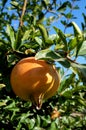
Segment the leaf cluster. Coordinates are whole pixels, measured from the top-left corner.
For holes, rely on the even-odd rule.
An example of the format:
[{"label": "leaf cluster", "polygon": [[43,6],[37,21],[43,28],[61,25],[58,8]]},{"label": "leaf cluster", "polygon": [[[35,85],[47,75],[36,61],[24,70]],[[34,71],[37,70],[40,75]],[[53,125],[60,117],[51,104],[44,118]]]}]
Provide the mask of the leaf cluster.
[{"label": "leaf cluster", "polygon": [[[86,126],[86,67],[86,17],[84,13],[81,13],[84,21],[80,24],[82,25],[82,30],[74,21],[75,17],[73,14],[73,10],[79,9],[77,3],[80,1],[76,0],[67,1],[63,2],[62,0],[58,1],[54,0],[31,0],[27,2],[25,13],[22,19],[23,26],[20,25],[24,2],[23,0],[18,1],[10,0],[10,4],[8,0],[0,1],[0,60],[0,126],[1,130],[6,130],[10,129],[23,130],[66,130],[66,129],[71,130],[77,129],[78,130],[84,130]],[[15,96],[11,88],[10,81],[10,74],[15,64],[21,59],[25,57],[29,57],[34,55],[38,59],[42,59],[51,64],[55,65],[61,77],[61,83],[58,91],[55,96],[44,102],[41,110],[37,110],[32,104],[33,103],[23,101]],[[64,27],[64,31],[60,28],[58,28],[59,20],[60,18],[60,24]],[[70,29],[73,28],[73,32],[66,33],[66,29]],[[52,119],[52,114],[55,109],[55,111]],[[58,111],[60,114],[59,116],[57,115]],[[50,30],[53,30],[51,35]],[[53,22],[57,22],[54,24],[53,26]]]}]

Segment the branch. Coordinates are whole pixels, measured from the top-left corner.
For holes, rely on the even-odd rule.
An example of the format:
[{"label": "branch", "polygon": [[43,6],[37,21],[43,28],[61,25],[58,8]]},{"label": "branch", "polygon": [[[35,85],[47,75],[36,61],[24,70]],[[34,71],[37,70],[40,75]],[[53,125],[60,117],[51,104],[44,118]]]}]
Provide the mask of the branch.
[{"label": "branch", "polygon": [[27,0],[24,0],[24,4],[22,10],[22,12],[20,20],[20,26],[23,26],[23,17],[25,13],[26,10]]},{"label": "branch", "polygon": [[68,56],[65,57],[71,62],[76,64],[80,64],[75,61],[77,60],[73,60]]}]

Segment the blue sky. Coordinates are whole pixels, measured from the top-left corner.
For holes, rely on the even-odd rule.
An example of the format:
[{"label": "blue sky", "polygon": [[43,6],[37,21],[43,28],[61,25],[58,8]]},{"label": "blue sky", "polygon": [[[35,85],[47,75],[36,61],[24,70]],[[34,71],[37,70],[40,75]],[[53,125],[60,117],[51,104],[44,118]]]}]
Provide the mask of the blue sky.
[{"label": "blue sky", "polygon": [[[72,11],[73,15],[77,17],[77,19],[72,19],[72,21],[76,22],[76,23],[80,28],[81,29],[82,29],[81,24],[81,22],[85,21],[83,19],[82,13],[85,13],[86,11],[86,7],[85,9],[86,4],[86,0],[81,0],[77,2],[76,1],[74,5],[78,5],[80,9],[74,10]],[[56,26],[63,31],[64,31],[64,27],[60,22],[61,19],[59,19],[56,23],[53,23],[54,26]],[[68,33],[72,31],[72,28],[67,28],[66,33]],[[66,12],[67,14],[69,11],[68,9]],[[64,16],[62,19],[63,20],[64,20]],[[62,1],[65,2],[65,0]],[[70,1],[71,0],[69,0],[69,1]],[[52,34],[52,31],[51,32]],[[68,12],[67,12],[67,11],[68,11]]]},{"label": "blue sky", "polygon": [[[81,8],[78,10],[73,10],[73,12],[72,12],[77,18],[78,19],[73,19],[73,21],[75,21],[81,29],[81,22],[83,21],[82,12],[84,12],[85,14],[86,10],[85,8],[86,4],[86,0],[81,0],[74,3],[76,4],[73,5],[77,5]],[[63,32],[64,30],[62,24],[60,24],[60,20],[62,19],[59,19],[58,22],[52,24],[59,27],[57,28],[60,28]],[[18,22],[19,21],[15,22],[17,21],[13,21],[13,23],[11,24],[13,24],[15,28],[17,28]],[[9,4],[11,0],[8,0],[8,3],[5,5],[10,6],[10,4]],[[68,29],[65,31],[70,32],[72,31],[72,29]],[[14,12],[10,11],[9,11],[10,14]],[[65,2],[65,0],[62,0],[60,1]],[[51,33],[54,33],[52,31],[54,30],[52,30]],[[69,0],[67,1],[72,1],[70,0]],[[48,15],[53,15],[51,14],[50,14]]]},{"label": "blue sky", "polygon": [[[73,10],[72,14],[73,12],[74,16],[78,17],[76,18],[78,19],[72,19],[72,21],[75,21],[78,26],[82,29],[81,26],[81,22],[85,21],[83,19],[82,13],[85,13],[86,11],[86,7],[85,9],[86,5],[86,0],[82,0],[75,2],[74,6],[75,5],[77,5],[81,8],[77,10]],[[60,22],[61,19],[59,19],[59,20],[53,23],[52,26],[54,26],[55,26],[62,30],[63,31],[64,31],[64,27],[63,26]],[[15,21],[17,20],[13,20],[12,24],[16,29],[18,26],[19,20]],[[72,28],[68,28],[66,31],[66,33],[71,33],[72,32]],[[78,60],[78,61],[83,63],[84,62],[85,62],[83,58],[80,57]],[[55,32],[54,30],[53,27],[51,27],[51,29],[50,34],[56,33]],[[9,7],[11,5],[9,4],[11,0],[8,0],[8,3],[5,5]],[[9,9],[9,13],[12,14],[13,12],[14,11],[10,11]],[[48,16],[51,16],[52,15],[50,12]],[[62,0],[62,2],[65,2],[65,0]],[[67,11],[69,11],[68,9]],[[64,19],[63,17],[62,19]]]}]

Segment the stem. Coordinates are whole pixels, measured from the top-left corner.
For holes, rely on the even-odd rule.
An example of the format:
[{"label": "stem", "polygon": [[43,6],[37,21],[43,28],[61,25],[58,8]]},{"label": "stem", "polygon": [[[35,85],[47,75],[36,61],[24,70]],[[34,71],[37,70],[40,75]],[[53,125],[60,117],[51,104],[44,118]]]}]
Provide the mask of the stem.
[{"label": "stem", "polygon": [[73,63],[78,64],[76,61],[77,60],[73,60],[68,56],[65,57],[69,60],[69,61]]},{"label": "stem", "polygon": [[26,10],[27,0],[24,0],[24,4],[22,10],[21,18],[20,19],[20,25],[22,28],[23,24],[23,18]]}]

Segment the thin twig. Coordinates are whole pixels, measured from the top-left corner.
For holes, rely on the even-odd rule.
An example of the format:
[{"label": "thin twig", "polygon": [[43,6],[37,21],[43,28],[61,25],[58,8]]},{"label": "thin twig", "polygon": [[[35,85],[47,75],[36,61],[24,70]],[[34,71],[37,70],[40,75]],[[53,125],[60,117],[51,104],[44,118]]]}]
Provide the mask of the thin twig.
[{"label": "thin twig", "polygon": [[22,12],[20,20],[20,26],[23,26],[23,18],[26,10],[27,0],[24,0],[24,4],[22,10]]},{"label": "thin twig", "polygon": [[78,65],[80,63],[76,62],[76,60],[73,60],[68,56],[66,56],[67,60]]}]

